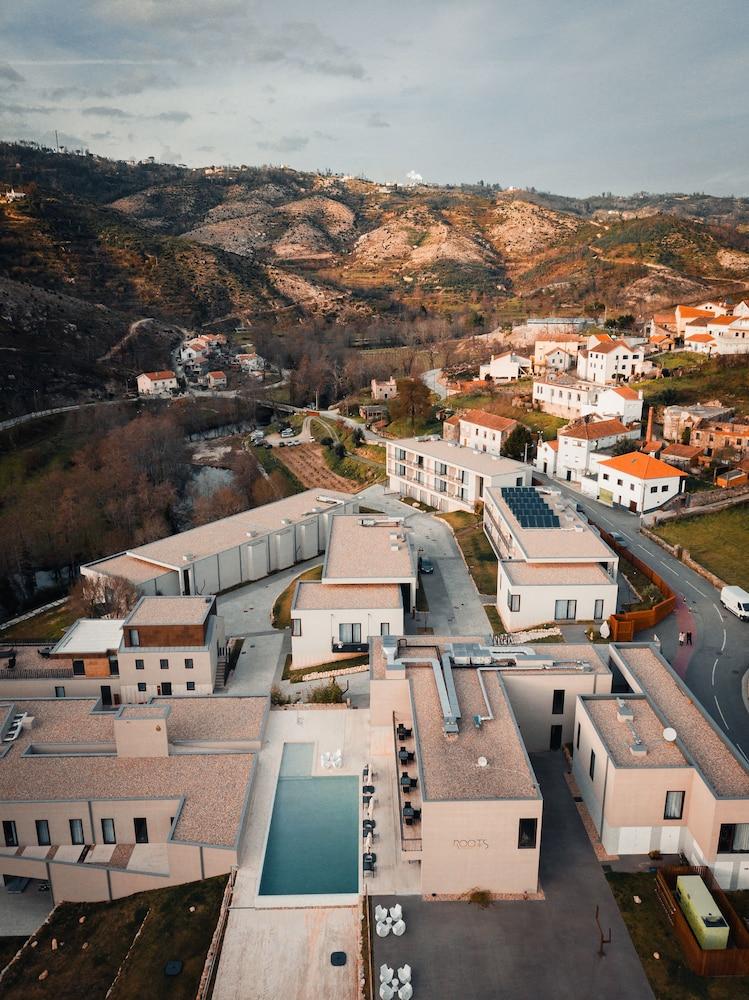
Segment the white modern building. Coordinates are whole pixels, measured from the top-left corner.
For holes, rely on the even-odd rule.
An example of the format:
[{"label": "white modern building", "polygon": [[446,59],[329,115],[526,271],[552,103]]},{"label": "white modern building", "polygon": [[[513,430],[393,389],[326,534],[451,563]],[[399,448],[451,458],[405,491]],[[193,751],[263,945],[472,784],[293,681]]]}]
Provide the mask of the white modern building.
[{"label": "white modern building", "polygon": [[606,418],[617,417],[624,423],[629,424],[640,420],[642,416],[643,402],[642,392],[625,385],[610,385],[604,386],[591,382],[585,382],[563,373],[549,375],[534,381],[533,392],[533,404],[544,412],[571,420],[590,415]]},{"label": "white modern building", "polygon": [[577,362],[577,373],[579,378],[600,385],[604,385],[623,381],[646,374],[653,368],[652,362],[645,359],[645,349],[643,345],[631,347],[624,339],[614,339],[604,334],[594,334],[588,340],[588,348],[579,352]]},{"label": "white modern building", "polygon": [[137,387],[139,395],[143,396],[166,395],[178,389],[178,383],[175,372],[168,370],[164,370],[155,372],[141,373],[137,378]]},{"label": "white modern building", "polygon": [[532,361],[530,357],[520,355],[512,351],[508,351],[496,356],[492,355],[489,363],[480,366],[479,373],[480,380],[490,378],[496,382],[505,382],[516,381],[531,373]]},{"label": "white modern building", "polygon": [[511,633],[548,622],[591,621],[599,623],[617,611],[617,587],[618,557],[603,541],[600,535],[576,512],[574,503],[564,498],[557,490],[510,488],[488,490],[484,510],[484,529],[498,557],[497,608],[505,628]]},{"label": "white modern building", "polygon": [[450,417],[443,425],[443,433],[445,441],[455,441],[462,446],[493,455],[499,456],[503,445],[507,437],[517,425],[516,420],[480,410],[467,410]]},{"label": "white modern building", "polygon": [[301,493],[89,563],[81,567],[82,575],[99,580],[103,586],[113,577],[126,578],[144,594],[167,596],[220,593],[240,583],[261,579],[270,573],[316,556],[325,550],[332,516],[337,513],[351,513],[357,509],[356,499],[349,494],[332,491],[307,490]]},{"label": "white modern building", "polygon": [[579,351],[585,348],[586,344],[585,338],[572,333],[551,333],[540,334],[534,345],[533,366],[535,371],[543,373],[544,370],[565,371],[576,366]]},{"label": "white modern building", "polygon": [[529,467],[517,461],[488,454],[434,437],[395,440],[387,442],[387,469],[390,489],[441,511],[473,510],[477,501],[483,502],[485,491],[489,486],[530,484],[531,471]]},{"label": "white modern building", "polygon": [[634,512],[645,513],[662,506],[682,491],[686,473],[654,457],[637,452],[627,454],[598,460],[594,471],[581,481],[583,492],[605,503],[620,505]]},{"label": "white modern building", "polygon": [[[583,418],[560,429],[557,436],[558,446],[553,474],[560,479],[578,482],[592,470],[596,456],[619,441],[636,440],[640,437],[641,430],[639,425],[627,426],[617,418],[597,420]],[[537,463],[546,461],[546,453],[538,456],[534,465],[543,472],[543,467]]]}]

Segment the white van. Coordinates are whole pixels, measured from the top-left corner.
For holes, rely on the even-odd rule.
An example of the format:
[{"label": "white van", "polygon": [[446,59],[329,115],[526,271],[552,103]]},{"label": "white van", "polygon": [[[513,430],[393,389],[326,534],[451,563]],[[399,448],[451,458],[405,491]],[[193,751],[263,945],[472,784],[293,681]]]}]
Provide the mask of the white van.
[{"label": "white van", "polygon": [[738,586],[729,586],[722,588],[720,596],[721,603],[732,613],[742,620],[749,620],[749,593]]}]

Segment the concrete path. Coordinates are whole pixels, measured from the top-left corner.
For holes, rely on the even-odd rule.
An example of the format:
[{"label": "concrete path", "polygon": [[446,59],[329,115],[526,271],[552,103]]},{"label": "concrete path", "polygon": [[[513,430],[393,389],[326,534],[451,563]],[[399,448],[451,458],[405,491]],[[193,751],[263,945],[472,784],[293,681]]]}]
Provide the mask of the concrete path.
[{"label": "concrete path", "polygon": [[[376,970],[384,962],[395,968],[407,962],[412,966],[414,995],[467,1000],[550,998],[557,1000],[599,1000],[608,996],[617,1000],[647,1000],[653,996],[627,930],[592,849],[563,776],[565,762],[561,753],[535,755],[532,760],[545,799],[541,853],[541,883],[546,900],[495,902],[487,910],[471,904],[428,902],[411,897],[400,897],[407,929],[403,938],[374,938],[374,962]],[[595,922],[595,905],[600,907],[602,927],[612,929],[612,940],[603,959],[598,956],[599,937]],[[393,905],[395,896],[375,896],[371,904]]]},{"label": "concrete path", "polygon": [[35,932],[47,917],[53,907],[52,892],[39,892],[38,888],[41,883],[37,880],[31,880],[26,890],[21,894],[9,893],[4,886],[0,884],[0,937],[29,935]]}]

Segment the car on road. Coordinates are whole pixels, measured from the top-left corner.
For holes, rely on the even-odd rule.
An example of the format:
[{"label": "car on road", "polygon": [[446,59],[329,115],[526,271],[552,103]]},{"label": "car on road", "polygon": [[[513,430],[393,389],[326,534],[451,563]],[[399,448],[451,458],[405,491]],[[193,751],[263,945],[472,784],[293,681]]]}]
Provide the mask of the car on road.
[{"label": "car on road", "polygon": [[427,556],[419,556],[419,571],[423,574],[429,575],[434,573],[434,565],[431,559]]},{"label": "car on road", "polygon": [[614,531],[609,532],[611,538],[618,544],[627,547],[629,543],[628,539],[624,535],[619,532]]},{"label": "car on road", "polygon": [[295,436],[295,432],[292,427],[288,427],[281,431],[281,438],[287,438]]}]

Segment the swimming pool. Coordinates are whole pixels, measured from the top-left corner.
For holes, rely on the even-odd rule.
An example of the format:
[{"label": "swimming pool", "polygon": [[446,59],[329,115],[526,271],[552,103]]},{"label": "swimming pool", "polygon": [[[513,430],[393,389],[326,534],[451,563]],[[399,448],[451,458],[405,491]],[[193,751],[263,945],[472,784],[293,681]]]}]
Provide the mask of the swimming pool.
[{"label": "swimming pool", "polygon": [[336,775],[320,777],[312,776],[314,745],[310,743],[286,743],[284,747],[258,895],[292,895],[358,893],[359,816],[359,791],[357,777]]}]

